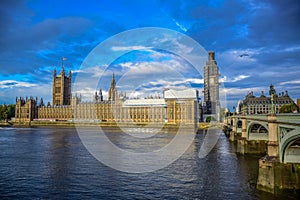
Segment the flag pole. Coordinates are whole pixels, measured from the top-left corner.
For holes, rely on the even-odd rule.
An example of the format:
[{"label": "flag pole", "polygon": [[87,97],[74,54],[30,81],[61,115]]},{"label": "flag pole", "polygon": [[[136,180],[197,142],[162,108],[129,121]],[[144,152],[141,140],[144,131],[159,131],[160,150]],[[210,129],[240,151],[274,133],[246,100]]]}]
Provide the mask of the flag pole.
[{"label": "flag pole", "polygon": [[64,61],[68,59],[64,57],[62,57],[62,68],[64,68]]}]

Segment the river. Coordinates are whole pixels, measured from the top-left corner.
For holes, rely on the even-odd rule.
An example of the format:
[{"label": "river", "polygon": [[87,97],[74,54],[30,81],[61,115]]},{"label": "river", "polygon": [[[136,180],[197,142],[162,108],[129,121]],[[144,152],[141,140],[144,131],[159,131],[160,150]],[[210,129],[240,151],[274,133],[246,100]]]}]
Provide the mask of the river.
[{"label": "river", "polygon": [[[234,145],[230,143],[223,133],[210,153],[203,160],[197,156],[205,135],[201,130],[197,133],[193,142],[185,153],[178,159],[167,167],[152,172],[142,173],[126,173],[111,168],[101,163],[91,155],[82,143],[75,128],[0,128],[0,199],[269,199],[297,199],[291,194],[275,195],[260,191],[255,189],[258,170],[258,160],[260,156],[244,156],[236,155]],[[120,142],[121,131],[108,129],[104,130],[114,144]],[[173,137],[173,131],[163,131],[156,140],[158,144],[162,140]],[[127,143],[134,142],[127,139]]]}]

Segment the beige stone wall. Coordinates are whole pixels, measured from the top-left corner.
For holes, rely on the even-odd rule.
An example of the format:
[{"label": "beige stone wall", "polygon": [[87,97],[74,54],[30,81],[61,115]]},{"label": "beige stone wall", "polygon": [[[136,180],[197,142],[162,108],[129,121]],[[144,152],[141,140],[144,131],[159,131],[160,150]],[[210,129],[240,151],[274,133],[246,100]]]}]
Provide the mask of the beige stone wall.
[{"label": "beige stone wall", "polygon": [[16,103],[15,116],[15,121],[18,122],[29,122],[38,117],[37,112],[38,112],[36,102],[34,99],[30,98],[31,99],[25,100],[27,101],[19,99]]},{"label": "beige stone wall", "polygon": [[197,109],[198,109],[196,101],[192,100],[167,100],[167,107],[159,106],[142,106],[122,107],[122,101],[117,101],[113,103],[109,101],[93,103],[94,102],[79,103],[75,103],[70,106],[64,106],[42,107],[37,108],[33,111],[29,103],[24,106],[20,106],[20,102],[16,102],[16,121],[32,121],[33,119],[40,120],[51,120],[66,121],[70,120],[87,121],[98,121],[134,123],[165,123],[167,119],[169,124],[194,124],[197,119]]},{"label": "beige stone wall", "polygon": [[38,108],[38,119],[41,120],[47,120],[52,119],[64,121],[73,119],[72,118],[72,110],[70,106],[58,106],[56,107],[42,107]]},{"label": "beige stone wall", "polygon": [[197,109],[198,109],[196,101],[192,100],[180,100],[180,101],[173,99],[175,100],[167,100],[167,113],[168,123],[173,124],[181,124],[179,123],[188,124],[194,124],[197,119]]}]

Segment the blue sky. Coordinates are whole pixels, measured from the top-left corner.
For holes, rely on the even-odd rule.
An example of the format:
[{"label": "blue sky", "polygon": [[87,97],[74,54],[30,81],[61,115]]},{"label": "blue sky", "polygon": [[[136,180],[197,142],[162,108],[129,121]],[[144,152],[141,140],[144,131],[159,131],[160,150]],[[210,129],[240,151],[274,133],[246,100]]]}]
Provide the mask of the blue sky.
[{"label": "blue sky", "polygon": [[[65,68],[74,72],[74,81],[76,76],[84,74],[88,77],[101,78],[94,86],[84,85],[78,92],[86,96],[93,94],[95,89],[102,87],[106,96],[112,71],[116,74],[117,83],[120,91],[126,91],[136,96],[143,96],[153,94],[159,95],[165,87],[183,88],[187,85],[203,90],[202,75],[198,73],[203,64],[199,64],[197,73],[181,55],[175,55],[171,52],[150,48],[146,45],[142,35],[127,38],[123,44],[119,43],[97,56],[107,59],[117,51],[130,50],[110,64],[104,62],[82,68],[83,63],[88,64],[86,59],[91,51],[101,43],[120,33],[133,29],[147,27],[157,27],[169,29],[184,34],[197,42],[206,50],[215,50],[218,65],[220,69],[222,85],[221,92],[226,93],[227,107],[231,108],[251,90],[258,96],[262,90],[268,93],[268,88],[271,83],[275,85],[277,92],[288,90],[290,95],[294,100],[300,97],[300,21],[300,4],[298,0],[259,0],[220,0],[206,1],[188,0],[106,1],[70,1],[62,0],[40,1],[3,0],[0,3],[0,21],[1,25],[0,40],[0,104],[7,103],[15,103],[15,96],[34,96],[43,97],[46,102],[51,100],[52,72],[55,66],[60,72],[61,57],[66,57]],[[176,45],[187,50],[191,49],[188,44],[183,45],[179,40],[170,40]],[[250,56],[239,56],[246,53]],[[131,44],[140,44],[138,47]]]}]

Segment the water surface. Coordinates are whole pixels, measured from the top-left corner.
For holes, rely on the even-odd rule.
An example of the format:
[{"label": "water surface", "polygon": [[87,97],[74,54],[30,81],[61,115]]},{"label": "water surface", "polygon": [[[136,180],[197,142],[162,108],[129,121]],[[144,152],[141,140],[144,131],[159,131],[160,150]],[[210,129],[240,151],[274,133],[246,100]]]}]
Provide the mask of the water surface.
[{"label": "water surface", "polygon": [[[71,128],[0,128],[0,198],[19,199],[297,199],[292,194],[276,195],[256,190],[255,186],[257,177],[259,156],[237,156],[234,152],[234,147],[222,133],[217,144],[205,158],[201,159],[197,156],[205,135],[201,131],[196,135],[193,143],[182,157],[167,167],[154,172],[137,174],[120,172],[106,166],[91,156],[81,142],[76,130]],[[106,132],[112,142],[123,147],[137,147],[144,152],[143,145],[137,143],[136,139],[121,134],[119,130],[108,130]],[[153,140],[158,147],[174,137],[174,131],[165,131]]]}]

